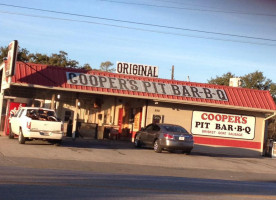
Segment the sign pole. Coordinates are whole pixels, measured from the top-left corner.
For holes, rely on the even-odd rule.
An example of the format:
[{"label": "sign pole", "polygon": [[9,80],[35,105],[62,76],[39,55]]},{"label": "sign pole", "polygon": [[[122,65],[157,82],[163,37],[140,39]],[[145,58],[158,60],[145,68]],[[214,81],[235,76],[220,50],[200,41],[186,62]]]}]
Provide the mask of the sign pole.
[{"label": "sign pole", "polygon": [[171,80],[174,80],[174,65],[172,65],[171,78]]}]

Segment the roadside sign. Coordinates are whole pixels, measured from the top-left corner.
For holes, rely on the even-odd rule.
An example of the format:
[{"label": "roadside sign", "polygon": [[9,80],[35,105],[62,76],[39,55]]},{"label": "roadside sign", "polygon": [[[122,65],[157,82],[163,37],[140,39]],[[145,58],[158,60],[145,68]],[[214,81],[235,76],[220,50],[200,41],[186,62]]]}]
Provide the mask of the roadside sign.
[{"label": "roadside sign", "polygon": [[13,76],[15,73],[15,66],[17,58],[17,54],[18,44],[17,40],[15,40],[11,42],[8,47],[8,52],[6,68],[6,76]]},{"label": "roadside sign", "polygon": [[192,133],[196,135],[201,135],[215,137],[232,138],[249,140],[253,140],[255,136],[255,117],[251,116],[239,115],[220,113],[205,112],[199,111],[194,111],[192,121]]}]

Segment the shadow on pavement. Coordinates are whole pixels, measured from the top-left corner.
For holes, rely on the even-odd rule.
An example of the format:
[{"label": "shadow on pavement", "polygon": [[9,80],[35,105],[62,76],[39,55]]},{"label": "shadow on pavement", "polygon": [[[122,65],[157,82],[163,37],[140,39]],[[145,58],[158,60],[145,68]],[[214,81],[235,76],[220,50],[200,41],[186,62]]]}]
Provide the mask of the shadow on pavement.
[{"label": "shadow on pavement", "polygon": [[[133,143],[131,141],[121,140],[115,140],[105,139],[101,140],[82,138],[77,138],[74,140],[70,137],[64,137],[62,143],[59,148],[65,147],[78,148],[104,149],[136,149],[137,151],[143,149],[147,149],[153,152],[153,149],[149,148],[135,148]],[[191,156],[198,156],[221,157],[244,158],[262,158],[261,153],[253,150],[240,148],[222,147],[207,146],[196,144],[195,145],[190,155]],[[33,141],[27,141],[25,145],[55,145],[46,141],[35,140]],[[2,137],[0,138],[9,140],[8,137]],[[175,154],[181,154],[176,151]],[[164,153],[168,153],[167,151],[163,151]]]}]

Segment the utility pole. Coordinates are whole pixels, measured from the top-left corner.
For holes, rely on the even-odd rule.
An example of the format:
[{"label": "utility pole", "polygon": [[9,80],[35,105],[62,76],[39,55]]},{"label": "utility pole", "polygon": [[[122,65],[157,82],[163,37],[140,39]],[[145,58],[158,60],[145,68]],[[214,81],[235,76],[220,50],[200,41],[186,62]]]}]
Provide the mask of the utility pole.
[{"label": "utility pole", "polygon": [[171,80],[174,80],[174,65],[172,65],[172,69],[171,72],[172,70],[171,76]]}]

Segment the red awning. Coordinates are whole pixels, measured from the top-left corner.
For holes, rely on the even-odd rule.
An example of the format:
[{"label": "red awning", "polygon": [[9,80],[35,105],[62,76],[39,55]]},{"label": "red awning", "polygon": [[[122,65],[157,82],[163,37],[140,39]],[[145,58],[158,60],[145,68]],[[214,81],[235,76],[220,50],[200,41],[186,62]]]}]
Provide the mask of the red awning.
[{"label": "red awning", "polygon": [[[125,75],[105,72],[93,70],[91,71],[64,68],[31,63],[25,64],[21,62],[17,62],[16,67],[16,75],[12,77],[12,84],[16,85],[18,84],[22,85],[26,84],[35,86],[45,86],[54,89],[60,89],[83,92],[103,93],[113,95],[119,94],[118,95],[136,96],[147,98],[165,100],[172,100],[181,101],[189,103],[204,103],[223,106],[234,106],[238,107],[271,110],[276,110],[276,105],[271,96],[269,91],[258,90],[225,86],[214,85],[210,84],[199,83],[180,81],[164,79]],[[188,87],[208,88],[211,90],[222,90],[227,95],[227,99],[221,100],[203,98],[199,98],[184,96],[180,96],[169,94],[141,91],[136,91],[114,88],[94,87],[90,85],[86,86],[82,85],[76,85],[68,83],[66,72],[67,73],[69,72],[79,74],[92,75],[96,77],[101,76],[109,78],[110,77],[118,79],[133,80],[136,82],[149,82],[161,85],[170,84]]]}]

